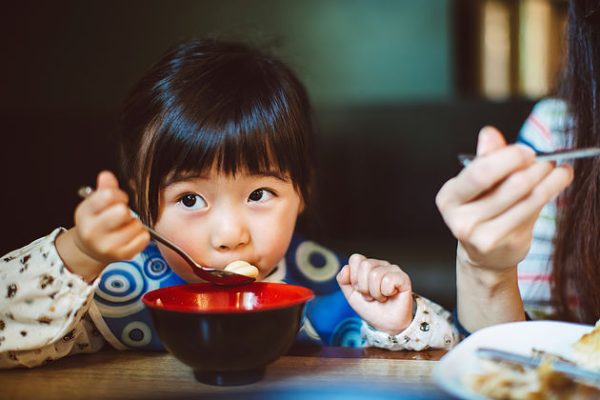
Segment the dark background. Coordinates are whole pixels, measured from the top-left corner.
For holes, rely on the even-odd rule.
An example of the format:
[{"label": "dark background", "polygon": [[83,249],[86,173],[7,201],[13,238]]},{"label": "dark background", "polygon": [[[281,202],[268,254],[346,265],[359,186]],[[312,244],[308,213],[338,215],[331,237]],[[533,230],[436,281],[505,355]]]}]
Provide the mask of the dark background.
[{"label": "dark background", "polygon": [[3,183],[0,210],[3,225],[0,252],[4,253],[24,245],[59,226],[70,227],[79,185],[92,185],[99,169],[116,169],[114,143],[119,107],[129,88],[169,45],[185,38],[210,34],[230,39],[239,39],[270,48],[297,71],[314,101],[320,128],[318,198],[314,223],[318,239],[341,252],[362,252],[371,257],[388,259],[404,267],[413,278],[415,290],[452,308],[454,300],[454,259],[456,243],[445,226],[434,204],[435,195],[444,182],[459,171],[456,154],[474,151],[478,129],[487,124],[496,125],[513,140],[534,101],[517,99],[493,102],[464,93],[465,59],[461,44],[470,33],[461,22],[459,2],[448,0],[383,0],[379,1],[305,0],[216,0],[212,1],[157,1],[21,2],[4,7],[0,17],[0,111],[2,146],[0,169]]}]

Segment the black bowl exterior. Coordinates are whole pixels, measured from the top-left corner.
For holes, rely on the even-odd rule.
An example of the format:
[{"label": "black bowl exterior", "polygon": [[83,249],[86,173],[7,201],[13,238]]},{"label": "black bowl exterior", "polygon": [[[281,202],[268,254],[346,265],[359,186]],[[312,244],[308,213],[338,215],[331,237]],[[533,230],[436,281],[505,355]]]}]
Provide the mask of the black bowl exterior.
[{"label": "black bowl exterior", "polygon": [[300,328],[304,303],[300,303],[286,308],[252,312],[230,313],[190,313],[150,308],[154,326],[165,348],[181,361],[190,366],[197,372],[229,372],[253,370],[263,368],[283,354],[290,348]]}]

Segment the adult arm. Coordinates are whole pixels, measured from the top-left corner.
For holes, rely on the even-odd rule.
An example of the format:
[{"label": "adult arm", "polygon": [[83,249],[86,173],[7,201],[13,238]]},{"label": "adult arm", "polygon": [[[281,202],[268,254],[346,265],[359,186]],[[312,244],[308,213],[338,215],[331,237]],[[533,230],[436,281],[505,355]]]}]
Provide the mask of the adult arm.
[{"label": "adult arm", "polygon": [[572,168],[567,165],[556,166],[549,162],[536,162],[534,153],[530,148],[520,145],[507,145],[501,133],[492,128],[486,127],[480,132],[477,151],[478,158],[442,187],[436,198],[436,203],[445,221],[458,241],[456,266],[457,274],[457,313],[460,323],[470,332],[498,323],[522,320],[526,317],[517,282],[517,264],[525,257],[531,244],[533,227],[543,206],[571,183],[573,175]]}]

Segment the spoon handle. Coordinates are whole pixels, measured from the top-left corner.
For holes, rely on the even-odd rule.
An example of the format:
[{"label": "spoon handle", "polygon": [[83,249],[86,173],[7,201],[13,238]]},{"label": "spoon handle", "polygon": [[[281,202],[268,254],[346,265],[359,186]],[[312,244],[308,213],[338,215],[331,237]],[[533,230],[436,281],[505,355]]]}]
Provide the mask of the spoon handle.
[{"label": "spoon handle", "polygon": [[142,224],[148,231],[153,239],[163,244],[173,250],[187,262],[194,265],[198,268],[203,268],[193,260],[189,255],[176,245],[156,232],[156,231],[148,226],[142,222]]},{"label": "spoon handle", "polygon": [[[536,161],[560,161],[579,158],[592,157],[600,155],[600,148],[596,147],[588,147],[590,148],[568,149],[551,152],[538,152],[536,155]],[[459,154],[458,157],[460,163],[465,167],[478,156],[474,154]]]}]

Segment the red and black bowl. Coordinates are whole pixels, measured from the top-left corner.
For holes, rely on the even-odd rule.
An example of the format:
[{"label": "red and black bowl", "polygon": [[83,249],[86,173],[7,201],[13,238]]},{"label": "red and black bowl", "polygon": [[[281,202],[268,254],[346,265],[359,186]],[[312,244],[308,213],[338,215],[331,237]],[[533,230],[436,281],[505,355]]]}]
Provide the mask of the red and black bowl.
[{"label": "red and black bowl", "polygon": [[315,296],[310,289],[294,285],[275,283],[254,282],[248,285],[230,287],[218,286],[208,283],[188,284],[163,288],[148,292],[143,296],[142,301],[150,310],[155,328],[165,348],[182,362],[193,368],[196,379],[201,382],[216,385],[239,385],[259,381],[263,376],[267,365],[285,353],[291,346],[300,328],[304,305]]}]

